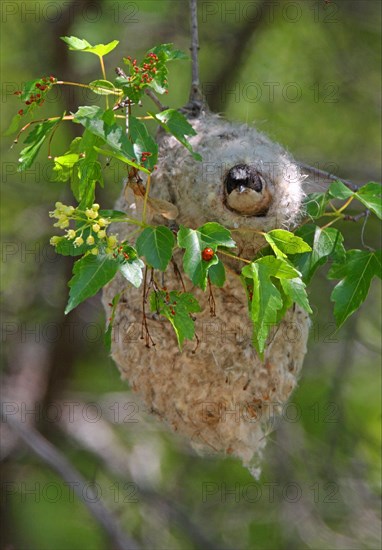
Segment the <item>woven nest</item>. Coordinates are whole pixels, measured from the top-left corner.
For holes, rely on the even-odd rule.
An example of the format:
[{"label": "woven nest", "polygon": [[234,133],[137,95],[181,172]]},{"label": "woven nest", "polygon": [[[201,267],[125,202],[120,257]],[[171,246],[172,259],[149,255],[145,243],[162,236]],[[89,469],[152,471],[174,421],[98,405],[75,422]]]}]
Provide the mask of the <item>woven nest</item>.
[{"label": "woven nest", "polygon": [[[195,324],[198,343],[186,341],[180,353],[174,332],[169,322],[156,314],[147,313],[147,326],[155,346],[146,347],[146,340],[141,338],[142,310],[142,290],[126,285],[126,281],[119,275],[105,288],[103,298],[106,311],[110,315],[110,303],[115,294],[122,293],[113,324],[112,355],[123,377],[140,396],[150,412],[186,438],[202,453],[223,453],[239,457],[249,468],[257,462],[265,443],[264,434],[275,415],[279,414],[296,385],[306,351],[309,323],[308,315],[296,305],[288,311],[280,324],[271,331],[263,362],[251,344],[252,328],[248,315],[247,298],[238,274],[243,264],[233,260],[228,262],[222,257],[226,265],[227,281],[222,289],[213,289],[215,316],[211,316],[211,303],[208,295],[196,287],[183,275],[187,291],[193,292],[202,307]],[[202,155],[204,162],[198,162],[172,135],[161,136],[158,169],[152,179],[150,196],[171,202],[179,210],[175,223],[195,228],[209,221],[216,221],[234,230],[232,235],[238,245],[235,253],[250,260],[265,241],[253,231],[292,227],[297,221],[301,209],[303,176],[289,155],[279,146],[251,127],[227,122],[214,115],[203,113],[191,122],[198,134],[190,139],[193,149]],[[181,252],[177,251],[171,264],[159,281],[169,290],[182,290],[178,270],[182,272]],[[138,204],[123,192],[115,208],[137,217]],[[117,229],[120,240],[127,238],[137,228],[120,223]],[[246,176],[253,183],[233,189],[236,180],[243,182]],[[153,215],[152,223],[167,224],[163,217]]]}]

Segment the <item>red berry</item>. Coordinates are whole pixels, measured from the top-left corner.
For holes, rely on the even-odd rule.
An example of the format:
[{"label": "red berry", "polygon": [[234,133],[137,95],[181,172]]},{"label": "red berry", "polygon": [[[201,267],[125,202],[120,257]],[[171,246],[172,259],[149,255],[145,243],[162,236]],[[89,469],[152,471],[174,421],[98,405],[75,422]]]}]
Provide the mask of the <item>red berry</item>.
[{"label": "red berry", "polygon": [[215,254],[213,250],[213,249],[206,247],[202,252],[202,258],[203,260],[208,262],[209,261],[213,258]]},{"label": "red berry", "polygon": [[20,116],[23,115],[23,111],[24,112],[22,109],[18,111],[18,113]]},{"label": "red berry", "polygon": [[31,104],[31,100],[30,102],[29,100],[25,102],[26,105],[30,105]]},{"label": "red berry", "polygon": [[36,87],[39,88],[41,88],[41,84],[40,83],[36,83]]}]

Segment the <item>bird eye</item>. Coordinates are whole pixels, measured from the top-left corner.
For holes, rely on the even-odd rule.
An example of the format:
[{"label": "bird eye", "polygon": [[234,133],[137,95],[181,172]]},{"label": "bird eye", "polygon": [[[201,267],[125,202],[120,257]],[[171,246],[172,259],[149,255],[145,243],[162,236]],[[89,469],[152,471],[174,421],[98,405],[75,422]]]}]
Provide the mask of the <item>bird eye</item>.
[{"label": "bird eye", "polygon": [[253,168],[248,165],[244,164],[238,164],[231,168],[228,172],[225,178],[225,183],[226,191],[229,195],[233,191],[237,189],[243,191],[246,189],[251,189],[259,193],[263,190],[263,179],[259,173]]}]

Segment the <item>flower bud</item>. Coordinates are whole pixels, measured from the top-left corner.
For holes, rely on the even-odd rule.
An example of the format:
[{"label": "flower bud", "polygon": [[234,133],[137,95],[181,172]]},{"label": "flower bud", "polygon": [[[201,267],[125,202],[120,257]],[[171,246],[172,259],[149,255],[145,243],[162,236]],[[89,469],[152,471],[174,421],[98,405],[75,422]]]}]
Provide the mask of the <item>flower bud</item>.
[{"label": "flower bud", "polygon": [[98,212],[97,212],[92,209],[86,209],[85,212],[88,217],[89,218],[94,219],[98,217]]},{"label": "flower bud", "polygon": [[108,247],[113,248],[115,248],[117,245],[117,239],[116,235],[112,235],[108,237],[107,242]]},{"label": "flower bud", "polygon": [[57,236],[53,236],[52,238],[51,236],[50,243],[52,246],[56,246],[59,242],[61,238],[62,237]]},{"label": "flower bud", "polygon": [[69,227],[69,221],[66,217],[62,217],[57,223],[58,224],[53,224],[56,226],[60,228],[60,229],[64,229],[68,227]]},{"label": "flower bud", "polygon": [[73,214],[74,210],[75,210],[73,206],[65,206],[62,210],[65,215],[70,216]]}]

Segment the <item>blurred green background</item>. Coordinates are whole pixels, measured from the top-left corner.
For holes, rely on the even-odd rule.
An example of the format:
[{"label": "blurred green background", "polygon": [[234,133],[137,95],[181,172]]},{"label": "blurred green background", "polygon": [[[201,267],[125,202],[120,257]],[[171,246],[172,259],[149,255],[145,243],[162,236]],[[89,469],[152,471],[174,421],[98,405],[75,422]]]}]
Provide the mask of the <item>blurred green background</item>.
[{"label": "blurred green background", "polygon": [[[270,431],[261,477],[257,482],[236,459],[199,459],[184,442],[146,414],[119,374],[103,346],[104,314],[98,296],[63,318],[72,260],[56,256],[47,243],[54,232],[48,214],[57,199],[71,203],[70,193],[63,184],[50,182],[51,165],[45,148],[34,166],[21,175],[16,170],[21,143],[12,147],[13,135],[2,139],[2,344],[4,404],[38,429],[68,457],[114,514],[123,529],[148,549],[234,548],[239,549],[376,549],[381,547],[379,519],[380,471],[380,379],[381,287],[375,283],[363,308],[336,335],[329,297],[333,284],[320,275],[310,292],[314,310],[309,349],[299,386],[275,431]],[[381,2],[374,0],[199,1],[201,79],[211,107],[230,119],[251,122],[289,150],[298,159],[360,184],[380,180],[380,42]],[[157,43],[174,42],[178,49],[189,50],[188,2],[171,0],[137,1],[108,0],[12,2],[2,1],[2,133],[21,105],[13,93],[24,82],[50,73],[66,80],[85,82],[101,77],[96,57],[68,51],[58,36],[76,35],[96,44],[118,39],[121,45],[105,59],[110,80],[123,55],[137,57]],[[9,550],[99,550],[117,548],[64,481],[14,438],[10,431],[2,425],[2,545]],[[187,102],[190,82],[190,62],[184,60],[170,65],[170,92],[165,102],[178,108]],[[66,87],[44,105],[44,117],[97,100]],[[97,198],[106,207],[111,207],[120,191],[124,171],[112,165],[105,172],[106,187]],[[361,248],[361,223],[342,225],[348,247]],[[55,135],[52,155],[62,153],[73,136],[69,123]],[[364,227],[364,242],[371,247],[380,247],[380,227],[373,219]]]}]

